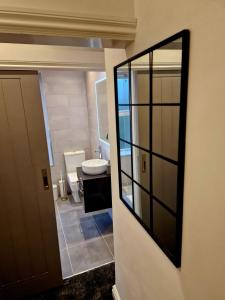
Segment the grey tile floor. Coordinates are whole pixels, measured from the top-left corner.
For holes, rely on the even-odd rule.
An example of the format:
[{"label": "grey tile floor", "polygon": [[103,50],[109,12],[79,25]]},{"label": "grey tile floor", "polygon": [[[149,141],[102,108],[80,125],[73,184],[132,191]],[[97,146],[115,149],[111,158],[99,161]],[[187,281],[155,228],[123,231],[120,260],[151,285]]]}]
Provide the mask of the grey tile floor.
[{"label": "grey tile floor", "polygon": [[77,274],[114,261],[113,237],[112,214],[111,210],[105,210],[97,212],[84,214],[83,203],[75,203],[72,197],[67,200],[58,199],[56,202],[56,215],[58,236],[63,277],[64,278]]}]

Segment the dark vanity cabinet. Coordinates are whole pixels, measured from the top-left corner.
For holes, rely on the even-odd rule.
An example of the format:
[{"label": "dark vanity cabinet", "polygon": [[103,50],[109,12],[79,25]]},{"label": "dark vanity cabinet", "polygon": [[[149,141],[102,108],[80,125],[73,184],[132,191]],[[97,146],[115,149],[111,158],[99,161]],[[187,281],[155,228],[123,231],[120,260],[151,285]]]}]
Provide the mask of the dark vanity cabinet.
[{"label": "dark vanity cabinet", "polygon": [[108,167],[108,169],[105,173],[98,175],[88,175],[84,173],[83,172],[81,167],[77,167],[77,174],[79,179],[80,189],[82,191],[84,199],[84,205],[85,213],[96,211],[104,209],[111,208],[112,207],[111,186],[111,182],[110,167]]}]

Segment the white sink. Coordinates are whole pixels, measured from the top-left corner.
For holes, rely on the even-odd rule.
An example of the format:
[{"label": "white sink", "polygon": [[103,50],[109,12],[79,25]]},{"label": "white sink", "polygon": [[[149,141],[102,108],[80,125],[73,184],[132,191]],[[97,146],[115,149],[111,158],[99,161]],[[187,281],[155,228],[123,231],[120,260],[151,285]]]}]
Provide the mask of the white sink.
[{"label": "white sink", "polygon": [[87,160],[83,162],[82,163],[82,170],[85,174],[92,175],[98,175],[103,173],[107,170],[108,162],[106,160],[102,159],[89,159],[91,160]]}]

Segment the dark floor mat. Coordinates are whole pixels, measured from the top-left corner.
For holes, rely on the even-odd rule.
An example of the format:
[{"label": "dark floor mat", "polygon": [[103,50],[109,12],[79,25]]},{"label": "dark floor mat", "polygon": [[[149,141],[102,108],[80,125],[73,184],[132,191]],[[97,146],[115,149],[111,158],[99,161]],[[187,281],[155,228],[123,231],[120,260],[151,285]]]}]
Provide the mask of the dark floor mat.
[{"label": "dark floor mat", "polygon": [[93,217],[96,223],[98,228],[100,231],[102,235],[110,234],[113,233],[113,225],[111,216],[107,213],[103,213],[101,214],[93,215]]},{"label": "dark floor mat", "polygon": [[100,236],[100,234],[98,230],[94,219],[92,218],[94,217],[84,217],[80,218],[80,224],[82,232],[83,235],[85,240],[86,240],[98,237]]}]

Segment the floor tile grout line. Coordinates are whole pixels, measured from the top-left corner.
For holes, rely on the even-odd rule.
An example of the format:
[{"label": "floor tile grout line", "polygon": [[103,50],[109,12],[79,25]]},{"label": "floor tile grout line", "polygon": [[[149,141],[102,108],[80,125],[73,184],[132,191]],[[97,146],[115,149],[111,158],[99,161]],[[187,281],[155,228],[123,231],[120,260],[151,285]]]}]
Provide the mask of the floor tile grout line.
[{"label": "floor tile grout line", "polygon": [[96,266],[92,268],[86,269],[88,270],[81,271],[72,275],[66,277],[63,279],[69,279],[75,276],[91,271],[107,265],[110,264],[115,263],[115,261],[113,260],[108,262],[107,262],[103,264]]},{"label": "floor tile grout line", "polygon": [[[65,234],[62,222],[60,213],[59,210],[57,202],[56,205],[57,211],[59,215],[59,218],[61,226],[62,231],[66,246],[67,253],[69,258],[70,266],[71,266],[72,274],[71,276],[74,275],[74,272],[70,256],[69,251],[68,245],[67,243]],[[58,234],[58,229],[57,232]]]},{"label": "floor tile grout line", "polygon": [[97,221],[96,223],[95,218],[93,218],[96,225],[97,229],[101,236],[109,251],[114,261],[114,256],[109,246],[102,233],[98,225],[97,226]]},{"label": "floor tile grout line", "polygon": [[[106,241],[104,236],[102,236],[104,241],[106,244],[108,248],[110,253],[112,256],[113,260],[115,260],[114,255],[111,250],[109,245],[107,241]],[[113,244],[113,246],[114,246],[114,245]]]},{"label": "floor tile grout line", "polygon": [[69,244],[68,245],[68,249],[75,248],[73,247],[87,245],[91,243],[96,241],[97,240],[102,240],[103,238],[100,234],[98,237],[90,238],[90,239],[77,242]]},{"label": "floor tile grout line", "polygon": [[[86,272],[105,265],[110,263],[115,262],[114,256],[109,246],[96,222],[94,217],[93,216],[96,214],[91,214],[90,217],[92,217],[96,226],[98,233],[99,231],[100,237],[101,238],[102,238],[104,242],[105,243],[110,255],[112,260],[109,262],[102,264],[101,264],[96,267],[92,268],[76,273],[74,271],[71,260],[69,252],[69,248],[72,248],[73,246],[71,247],[69,247],[67,242],[62,221],[61,216],[58,205],[56,202],[57,213],[58,211],[61,226],[66,246],[66,249],[68,254],[69,260],[71,267],[72,272],[73,274],[62,279],[66,279],[79,274],[82,273]],[[68,226],[64,226],[67,227],[69,227]],[[69,209],[68,211],[70,211]],[[65,212],[67,212],[66,210]],[[68,225],[70,226],[72,225]],[[73,245],[75,246],[77,245]],[[58,233],[58,230],[57,231]],[[113,236],[113,233],[112,234]]]}]

